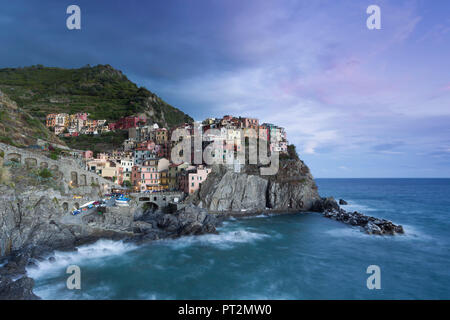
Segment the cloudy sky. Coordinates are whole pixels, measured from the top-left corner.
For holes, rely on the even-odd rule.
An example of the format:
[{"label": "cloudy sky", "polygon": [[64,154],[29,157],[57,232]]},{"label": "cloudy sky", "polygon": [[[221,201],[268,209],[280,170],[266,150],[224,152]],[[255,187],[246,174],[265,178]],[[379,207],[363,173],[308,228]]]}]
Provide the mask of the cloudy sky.
[{"label": "cloudy sky", "polygon": [[[289,141],[296,145],[301,158],[305,160],[316,177],[450,177],[450,1],[442,0],[370,0],[346,1],[242,0],[62,1],[0,1],[0,67],[15,67],[37,64],[62,67],[79,67],[89,64],[109,64],[122,71],[133,81],[149,89],[198,120],[228,114],[257,117],[264,122],[276,123],[287,128]],[[81,7],[81,30],[69,31],[66,27],[66,7],[75,3]],[[370,30],[366,27],[367,7],[376,3],[381,9],[381,30]]]}]

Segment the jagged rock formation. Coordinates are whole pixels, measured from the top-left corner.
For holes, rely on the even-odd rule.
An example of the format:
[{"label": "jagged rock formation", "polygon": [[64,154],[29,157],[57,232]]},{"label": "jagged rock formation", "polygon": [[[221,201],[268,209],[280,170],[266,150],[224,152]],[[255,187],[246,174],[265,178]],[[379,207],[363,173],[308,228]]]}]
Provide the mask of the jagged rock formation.
[{"label": "jagged rock formation", "polygon": [[353,226],[358,226],[362,228],[362,230],[368,234],[381,235],[388,235],[403,234],[404,232],[402,225],[396,225],[389,220],[368,216],[358,212],[348,212],[341,208],[339,206],[335,199],[331,197],[328,198],[323,198],[315,203],[312,210],[323,213],[323,216]]},{"label": "jagged rock formation", "polygon": [[311,209],[316,201],[320,200],[317,187],[311,174],[308,167],[300,159],[287,159],[280,161],[280,167],[276,175],[270,176],[263,176],[259,174],[259,167],[252,165],[246,165],[240,173],[235,172],[231,169],[224,166],[214,166],[206,181],[201,184],[198,192],[188,198],[187,201],[214,212],[270,209],[275,210],[284,210],[293,209],[299,211],[306,211]]},{"label": "jagged rock formation", "polygon": [[0,275],[0,300],[34,300],[41,299],[32,292],[34,284],[34,280],[30,278],[25,276],[15,281],[10,278],[6,277]]}]

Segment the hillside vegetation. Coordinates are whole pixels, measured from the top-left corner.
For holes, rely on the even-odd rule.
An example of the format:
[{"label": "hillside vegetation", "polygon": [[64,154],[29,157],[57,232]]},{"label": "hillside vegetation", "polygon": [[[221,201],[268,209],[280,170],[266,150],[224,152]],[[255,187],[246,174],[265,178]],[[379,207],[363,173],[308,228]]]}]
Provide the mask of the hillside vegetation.
[{"label": "hillside vegetation", "polygon": [[141,114],[145,114],[152,123],[157,123],[161,126],[171,127],[181,123],[194,121],[193,119],[181,111],[168,104],[153,93],[143,87],[139,87],[128,79],[121,71],[115,69],[108,65],[87,66],[79,69],[68,69],[38,66],[0,69],[0,89],[5,93],[21,107],[43,122],[47,113],[63,113],[89,112],[91,119],[97,119],[116,120],[124,116]]},{"label": "hillside vegetation", "polygon": [[41,121],[37,119],[21,108],[0,90],[0,142],[19,147],[36,144],[38,138],[40,139],[54,143],[64,145],[64,143],[60,140],[51,132],[47,129]]}]

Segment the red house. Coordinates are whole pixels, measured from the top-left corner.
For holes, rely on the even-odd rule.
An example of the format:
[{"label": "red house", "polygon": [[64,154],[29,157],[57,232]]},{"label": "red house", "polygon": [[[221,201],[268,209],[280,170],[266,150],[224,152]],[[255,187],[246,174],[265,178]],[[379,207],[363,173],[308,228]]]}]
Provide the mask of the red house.
[{"label": "red house", "polygon": [[141,125],[145,124],[146,120],[145,117],[144,117],[128,116],[130,117],[125,117],[121,118],[117,121],[114,123],[109,123],[108,126],[110,130],[128,130],[126,129],[137,127]]}]

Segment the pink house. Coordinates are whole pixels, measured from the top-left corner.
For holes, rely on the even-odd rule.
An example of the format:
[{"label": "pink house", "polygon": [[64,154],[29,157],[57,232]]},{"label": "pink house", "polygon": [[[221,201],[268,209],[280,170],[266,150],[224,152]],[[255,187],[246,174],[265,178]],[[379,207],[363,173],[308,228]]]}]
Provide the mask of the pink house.
[{"label": "pink house", "polygon": [[180,190],[186,193],[191,194],[198,190],[201,183],[205,181],[208,175],[211,171],[211,168],[205,167],[201,165],[194,169],[188,170],[182,173],[180,177]]},{"label": "pink house", "polygon": [[82,154],[83,159],[92,159],[93,157],[93,152],[89,150],[85,151],[83,151]]}]

